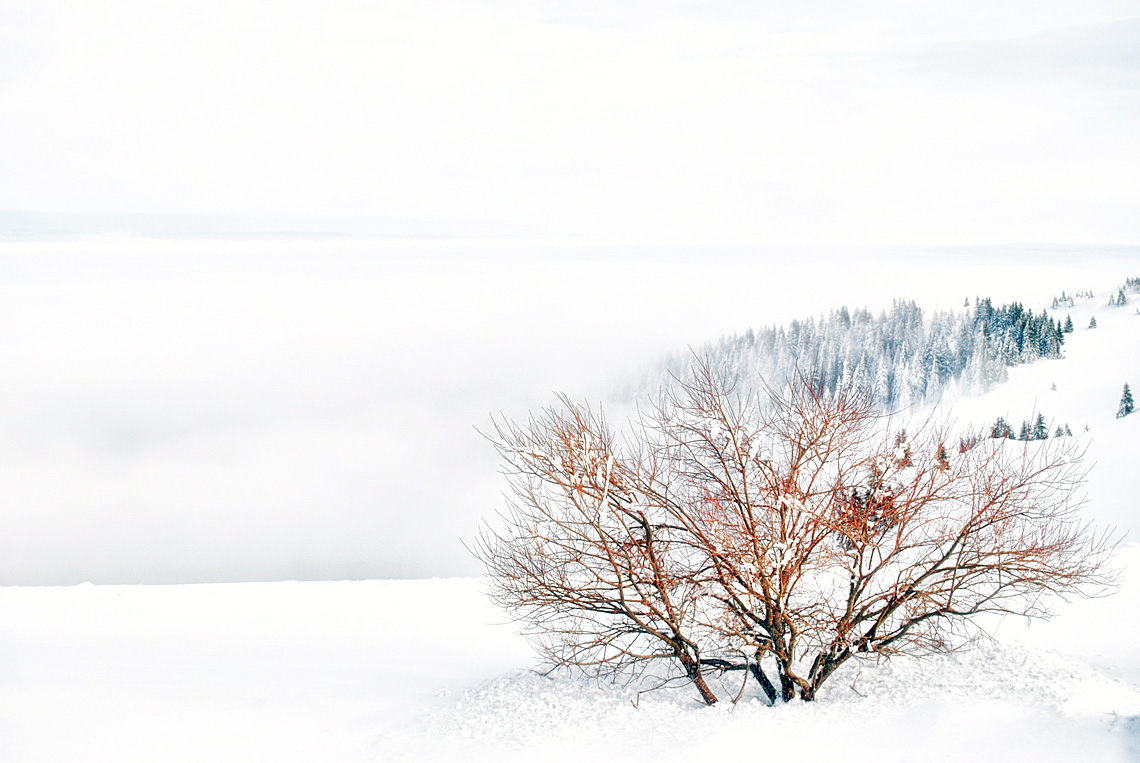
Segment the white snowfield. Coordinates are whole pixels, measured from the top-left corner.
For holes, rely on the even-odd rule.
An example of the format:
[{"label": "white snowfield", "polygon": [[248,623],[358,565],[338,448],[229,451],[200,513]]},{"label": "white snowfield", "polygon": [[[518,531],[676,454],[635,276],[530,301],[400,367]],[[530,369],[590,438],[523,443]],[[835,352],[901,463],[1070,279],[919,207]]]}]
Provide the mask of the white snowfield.
[{"label": "white snowfield", "polygon": [[[1140,472],[1136,460],[1140,415],[1114,418],[1123,383],[1140,388],[1140,318],[1133,305],[1108,309],[1102,296],[1069,310],[1077,331],[1066,336],[1066,358],[1012,369],[1009,382],[983,396],[956,401],[955,416],[980,425],[1002,415],[1015,424],[1041,410],[1054,426],[1065,423],[1090,446],[1089,518],[1130,533],[1115,555],[1123,572],[1121,590],[1111,597],[1061,604],[1053,621],[987,621],[988,638],[946,657],[849,664],[827,684],[816,702],[768,707],[747,684],[739,702],[704,708],[687,685],[638,696],[636,689],[563,674],[542,675],[529,646],[488,602],[477,579],[254,583],[172,586],[0,587],[0,762],[65,761],[338,761],[685,760],[1004,761],[1140,761],[1140,591]],[[1100,327],[1085,329],[1094,314]]]},{"label": "white snowfield", "polygon": [[[0,591],[0,761],[249,761],[542,760],[723,759],[762,749],[768,754],[818,761],[840,755],[844,760],[1125,761],[1140,755],[1140,662],[1134,651],[1140,584],[1133,573],[1120,596],[1073,606],[1050,624],[998,628],[998,639],[949,656],[846,666],[814,703],[769,707],[750,685],[739,703],[705,708],[688,686],[637,696],[633,690],[566,675],[541,676],[528,647],[486,602],[475,579],[194,585],[7,588]],[[1140,551],[1133,545],[1120,554],[1133,571],[1140,568]]]}]

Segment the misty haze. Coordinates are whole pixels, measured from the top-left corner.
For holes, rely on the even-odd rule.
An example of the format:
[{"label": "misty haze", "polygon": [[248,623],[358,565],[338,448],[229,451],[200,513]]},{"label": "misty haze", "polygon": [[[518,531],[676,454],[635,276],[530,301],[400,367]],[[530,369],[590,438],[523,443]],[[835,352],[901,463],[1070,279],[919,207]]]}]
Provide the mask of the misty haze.
[{"label": "misty haze", "polygon": [[[734,759],[744,751],[805,760],[1135,761],[1140,756],[1140,2],[6,0],[0,4],[0,759],[53,761]],[[928,473],[1046,454],[1069,476],[1042,506],[1018,495],[1014,519],[974,522],[988,543],[977,566],[945,527],[930,535],[933,591],[885,486],[877,454],[853,484],[836,479],[810,504],[788,482],[766,504],[718,491],[700,462],[659,493],[676,523],[636,518],[652,492],[628,495],[611,470],[618,461],[587,437],[581,464],[608,464],[597,502],[582,509],[583,473],[574,457],[518,472],[517,455],[485,434],[571,402],[604,412],[626,435],[695,358],[707,358],[745,390],[772,392],[800,370],[821,401],[879,397],[867,419],[898,440],[882,456],[899,474],[923,459],[906,451],[911,421],[928,416],[948,433]],[[749,516],[803,510],[819,557],[791,565],[796,529],[772,535],[719,523],[725,505]],[[935,522],[951,522],[992,498],[967,467]],[[510,510],[542,515],[546,498],[566,521],[509,527]],[[915,624],[927,639],[893,640],[890,622]],[[726,417],[708,437],[745,432]]]}]

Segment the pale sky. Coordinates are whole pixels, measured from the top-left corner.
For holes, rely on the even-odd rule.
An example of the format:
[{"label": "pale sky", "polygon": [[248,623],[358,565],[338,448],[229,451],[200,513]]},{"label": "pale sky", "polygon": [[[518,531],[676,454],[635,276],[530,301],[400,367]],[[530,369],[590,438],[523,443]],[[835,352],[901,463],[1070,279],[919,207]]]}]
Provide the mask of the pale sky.
[{"label": "pale sky", "polygon": [[1140,229],[1140,2],[657,2],[516,2],[505,0],[406,2],[207,0],[188,2],[4,0],[0,3],[0,211],[257,218],[251,225],[394,233],[620,240],[725,240],[776,243],[1137,243]]}]

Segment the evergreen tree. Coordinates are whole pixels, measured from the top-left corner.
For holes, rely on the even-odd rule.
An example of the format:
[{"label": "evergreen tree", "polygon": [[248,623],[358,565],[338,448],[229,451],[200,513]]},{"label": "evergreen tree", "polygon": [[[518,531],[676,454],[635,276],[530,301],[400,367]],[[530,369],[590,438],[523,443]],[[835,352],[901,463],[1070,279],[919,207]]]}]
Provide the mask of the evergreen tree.
[{"label": "evergreen tree", "polygon": [[1053,437],[1058,438],[1065,436],[1065,433],[1062,427],[1058,425],[1054,432]]},{"label": "evergreen tree", "polygon": [[958,451],[960,454],[965,453],[977,446],[979,439],[977,435],[971,435],[967,437],[960,437],[959,442]]},{"label": "evergreen tree", "polygon": [[1063,328],[1063,333],[1072,333],[1074,330],[1073,324],[1070,315],[1067,315]]},{"label": "evergreen tree", "polygon": [[1064,428],[1064,432],[1066,436],[1072,436],[1072,432],[1067,422]]},{"label": "evergreen tree", "polygon": [[949,467],[949,454],[944,444],[939,444],[937,447],[936,459],[938,468],[945,469]]},{"label": "evergreen tree", "polygon": [[1118,418],[1122,418],[1134,412],[1134,401],[1128,384],[1124,383],[1123,392],[1116,416]]},{"label": "evergreen tree", "polygon": [[1018,438],[1021,441],[1028,441],[1031,437],[1031,430],[1029,425],[1028,420],[1022,422]]},{"label": "evergreen tree", "polygon": [[1094,329],[1097,327],[1097,323],[1095,317],[1091,317],[1090,320],[1088,327],[1090,329]]},{"label": "evergreen tree", "polygon": [[999,417],[991,429],[991,439],[1008,439],[1013,437],[1013,430],[1003,417]]},{"label": "evergreen tree", "polygon": [[1043,414],[1039,413],[1035,423],[1031,431],[1031,439],[1038,440],[1044,440],[1048,438],[1048,429]]},{"label": "evergreen tree", "polygon": [[879,406],[885,409],[889,409],[892,402],[891,389],[888,367],[886,362],[880,362],[877,367],[873,389],[873,393],[874,399]]}]

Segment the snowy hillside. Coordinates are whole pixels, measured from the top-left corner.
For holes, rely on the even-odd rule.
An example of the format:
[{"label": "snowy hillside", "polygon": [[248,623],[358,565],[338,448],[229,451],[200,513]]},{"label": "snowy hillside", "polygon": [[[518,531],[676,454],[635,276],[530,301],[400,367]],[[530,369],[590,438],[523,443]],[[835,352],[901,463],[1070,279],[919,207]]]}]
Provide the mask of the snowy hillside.
[{"label": "snowy hillside", "polygon": [[748,754],[808,760],[1126,761],[1140,759],[1140,658],[1133,647],[1140,622],[1140,473],[1135,464],[1140,415],[1115,418],[1123,383],[1140,386],[1140,317],[1132,307],[1108,307],[1106,283],[1096,297],[1070,309],[1077,330],[1065,337],[1064,357],[1010,368],[1008,381],[977,397],[960,397],[953,411],[958,421],[982,426],[1000,415],[1015,423],[1039,411],[1087,442],[1091,462],[1089,517],[1129,532],[1115,557],[1124,573],[1121,592],[1108,598],[1070,603],[1050,622],[993,621],[986,625],[996,638],[943,658],[846,665],[814,703],[769,707],[747,686],[739,704],[703,708],[687,688],[638,696],[633,687],[601,685],[567,675],[539,676],[531,650],[485,599],[477,579],[149,586],[5,587],[0,593],[0,761],[166,761],[611,760],[655,758],[709,760]]},{"label": "snowy hillside", "polygon": [[[875,316],[863,307],[850,311],[845,306],[819,319],[793,320],[787,329],[770,327],[729,337],[697,351],[715,365],[747,378],[760,378],[779,389],[797,375],[805,375],[823,390],[854,389],[871,396],[882,409],[899,409],[958,397],[962,392],[981,393],[1007,378],[1007,367],[1061,356],[1065,337],[1074,325],[1050,317],[1046,311],[1036,314],[1017,303],[995,307],[990,299],[975,298],[973,305],[967,301],[961,312],[935,311],[928,321],[916,303],[896,300],[889,310]],[[652,395],[669,378],[683,376],[691,356],[673,356],[645,382],[643,394]]]}]

